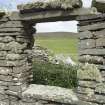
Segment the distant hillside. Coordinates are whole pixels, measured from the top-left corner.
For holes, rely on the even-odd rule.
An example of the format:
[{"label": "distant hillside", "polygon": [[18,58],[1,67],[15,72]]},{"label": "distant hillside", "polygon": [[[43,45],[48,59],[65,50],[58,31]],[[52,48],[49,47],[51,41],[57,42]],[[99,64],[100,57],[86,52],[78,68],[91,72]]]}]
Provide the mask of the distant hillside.
[{"label": "distant hillside", "polygon": [[49,33],[39,33],[35,34],[35,37],[77,37],[78,33],[66,32],[51,32]]}]

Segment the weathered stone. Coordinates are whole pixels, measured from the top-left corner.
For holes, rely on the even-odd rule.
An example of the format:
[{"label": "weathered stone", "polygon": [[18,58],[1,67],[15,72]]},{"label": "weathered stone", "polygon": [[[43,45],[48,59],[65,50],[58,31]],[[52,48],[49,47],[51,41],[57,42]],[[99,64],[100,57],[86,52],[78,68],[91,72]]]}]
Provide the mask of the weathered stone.
[{"label": "weathered stone", "polygon": [[11,81],[12,81],[12,76],[6,75],[0,75],[0,81],[8,81],[6,82]]},{"label": "weathered stone", "polygon": [[105,94],[105,84],[104,83],[100,83],[99,85],[98,83],[95,89],[95,93],[96,92],[99,94]]},{"label": "weathered stone", "polygon": [[31,71],[32,67],[27,65],[24,65],[20,67],[13,67],[13,73],[18,74],[18,73],[22,73],[26,72]]},{"label": "weathered stone", "polygon": [[23,35],[21,33],[17,32],[14,33],[10,32],[11,33],[0,33],[0,37],[3,36],[3,37],[6,36],[18,36]]},{"label": "weathered stone", "polygon": [[91,80],[99,82],[102,82],[102,77],[100,72],[96,66],[92,64],[87,64],[89,63],[85,64],[82,68],[77,71],[77,78],[83,80]]},{"label": "weathered stone", "polygon": [[79,100],[78,105],[99,105],[96,103],[88,102],[84,101],[80,101]]},{"label": "weathered stone", "polygon": [[9,49],[5,43],[0,43],[0,51],[8,51]]},{"label": "weathered stone", "polygon": [[78,98],[76,96],[73,92],[73,91],[69,89],[65,89],[58,87],[50,86],[36,85],[30,85],[30,86],[25,92],[24,91],[22,95],[24,100],[24,98],[27,99],[31,99],[32,98],[37,99],[37,97],[40,97],[40,101],[42,98],[42,100],[46,100],[58,102],[63,103],[74,104],[78,102]]},{"label": "weathered stone", "polygon": [[98,31],[92,32],[95,38],[105,38],[105,30],[100,30]]},{"label": "weathered stone", "polygon": [[0,75],[8,75],[12,73],[12,68],[6,67],[0,67]]},{"label": "weathered stone", "polygon": [[105,55],[105,49],[101,49],[97,48],[97,50],[95,47],[94,49],[90,49],[82,50],[78,53],[81,55],[96,55],[94,56],[98,55],[96,56]]},{"label": "weathered stone", "polygon": [[11,61],[17,60],[21,60],[26,58],[27,56],[24,54],[7,54],[6,59],[9,60],[13,60]]},{"label": "weathered stone", "polygon": [[35,10],[33,11],[37,10],[35,11],[40,10],[47,10],[51,9],[49,10],[54,9],[70,9],[70,10],[74,8],[77,8],[82,7],[82,1],[80,0],[64,0],[66,1],[60,0],[56,0],[50,1],[52,0],[47,0],[46,2],[40,1],[30,3],[23,5],[18,5],[17,8],[21,11],[26,11],[27,9],[27,13],[29,9],[29,11],[32,10],[30,11]]},{"label": "weathered stone", "polygon": [[79,44],[80,49],[84,49],[95,48],[95,44],[96,46],[95,41],[94,39],[84,39],[86,40],[81,40]]},{"label": "weathered stone", "polygon": [[1,30],[3,28],[23,28],[24,27],[21,21],[9,21],[7,22],[6,22],[0,25]]},{"label": "weathered stone", "polygon": [[89,39],[93,37],[92,32],[88,31],[83,31],[85,32],[80,32],[78,36],[79,39]]},{"label": "weathered stone", "polygon": [[13,61],[1,60],[0,61],[0,66],[7,67],[8,66],[12,67],[12,66],[16,67],[14,66],[21,66],[26,64],[26,60]]},{"label": "weathered stone", "polygon": [[27,48],[27,43],[21,44],[17,42],[13,41],[7,44],[7,48],[12,52],[10,53],[22,53],[23,51],[21,50],[25,50],[23,49]]},{"label": "weathered stone", "polygon": [[0,101],[0,104],[3,105],[9,105],[10,101],[9,103],[9,99],[5,99],[5,100]]},{"label": "weathered stone", "polygon": [[94,89],[81,87],[78,87],[77,89],[77,93],[82,94],[83,94],[87,95],[94,94]]},{"label": "weathered stone", "polygon": [[86,55],[82,55],[84,56],[79,56],[79,61],[85,63],[86,62],[91,63],[94,64],[92,63],[97,64],[103,64],[104,62],[104,58],[99,56],[94,56]]},{"label": "weathered stone", "polygon": [[22,92],[26,90],[27,88],[27,84],[22,84],[20,85],[16,85],[12,86],[14,85],[11,86],[11,85],[8,87],[10,91],[17,92]]},{"label": "weathered stone", "polygon": [[104,47],[105,45],[105,38],[100,38],[96,40],[96,47]]},{"label": "weathered stone", "polygon": [[81,8],[79,9],[75,9],[71,11],[71,10],[66,11],[58,10],[54,11],[56,10],[44,11],[40,12],[40,15],[39,12],[29,13],[25,14],[21,14],[18,12],[13,12],[9,18],[11,20],[20,20],[34,23],[47,22],[59,21],[70,20],[68,21],[76,19],[78,17],[76,16],[85,15],[92,14],[90,15],[95,14],[96,14],[96,12],[94,8],[88,8],[90,9],[86,8]]},{"label": "weathered stone", "polygon": [[81,87],[90,88],[94,89],[96,87],[97,83],[98,82],[92,81],[88,81],[90,80],[85,81],[83,80],[79,80],[78,85]]},{"label": "weathered stone", "polygon": [[105,29],[105,23],[103,22],[104,23],[99,22],[101,23],[96,23],[91,25],[83,26],[82,26],[78,28],[80,32],[84,31],[88,31],[86,30],[90,31],[94,31],[102,29]]},{"label": "weathered stone", "polygon": [[0,33],[5,32],[5,33],[8,32],[6,33],[11,32],[19,32],[24,33],[24,29],[20,28],[0,28]]}]

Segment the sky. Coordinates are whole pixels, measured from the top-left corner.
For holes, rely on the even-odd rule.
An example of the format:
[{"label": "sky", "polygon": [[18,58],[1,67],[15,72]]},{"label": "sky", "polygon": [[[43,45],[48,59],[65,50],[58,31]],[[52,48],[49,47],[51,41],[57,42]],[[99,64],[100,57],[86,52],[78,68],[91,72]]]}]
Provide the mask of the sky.
[{"label": "sky", "polygon": [[[60,21],[58,22],[54,22],[44,23],[40,23],[36,25],[37,33],[44,32],[77,32],[77,21],[66,21],[64,22]],[[16,5],[18,4],[25,3],[32,1],[33,0],[0,0],[0,6],[1,8],[5,8],[6,7],[8,9],[15,10],[16,9]],[[91,5],[91,1],[93,0],[82,0],[83,2],[83,6],[86,7],[90,7]]]}]

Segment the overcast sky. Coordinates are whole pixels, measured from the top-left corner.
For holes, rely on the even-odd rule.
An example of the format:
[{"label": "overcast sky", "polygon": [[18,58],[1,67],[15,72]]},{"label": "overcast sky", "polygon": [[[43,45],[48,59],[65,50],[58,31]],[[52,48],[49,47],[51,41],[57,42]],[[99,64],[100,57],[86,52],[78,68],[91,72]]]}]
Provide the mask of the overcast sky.
[{"label": "overcast sky", "polygon": [[[61,22],[62,21],[58,22],[46,23],[41,23],[36,25],[37,31],[38,32],[60,32],[58,31],[63,32],[77,32],[77,22],[75,21],[71,21]],[[12,9],[16,9],[16,5],[22,3],[24,3],[32,1],[33,0],[0,0],[0,7],[6,7]],[[91,5],[91,1],[93,0],[82,0],[83,2],[84,7],[90,7]]]}]

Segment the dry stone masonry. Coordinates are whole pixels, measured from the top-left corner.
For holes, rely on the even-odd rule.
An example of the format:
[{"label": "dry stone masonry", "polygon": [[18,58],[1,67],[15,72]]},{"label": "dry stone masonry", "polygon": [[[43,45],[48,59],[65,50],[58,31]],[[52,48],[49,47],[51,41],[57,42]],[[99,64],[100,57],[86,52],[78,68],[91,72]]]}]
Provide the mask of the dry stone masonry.
[{"label": "dry stone masonry", "polygon": [[33,38],[32,33],[35,33],[31,31],[32,26],[28,22],[27,24],[21,21],[17,20],[15,21],[10,19],[9,16],[4,15],[4,16],[0,18],[0,101],[1,101],[0,105],[15,105],[11,103],[12,100],[15,101],[19,99],[19,98],[22,94],[22,92],[26,90],[28,86],[32,79],[32,62],[30,57],[29,54],[32,48],[33,44]]},{"label": "dry stone masonry", "polygon": [[84,101],[89,102],[93,105],[104,105],[105,103],[105,14],[98,14],[100,15],[96,15],[80,16],[78,19],[79,22],[78,27],[79,33],[80,31],[79,38],[79,61],[83,63],[88,63],[98,65],[96,66],[100,69],[99,70],[96,68],[95,67],[91,68],[91,67],[87,69],[87,65],[89,64],[86,64],[82,70],[79,70],[77,75],[78,75],[79,82],[78,91],[80,99],[82,99]]},{"label": "dry stone masonry", "polygon": [[[81,8],[82,4],[81,0],[55,0],[49,1],[45,2],[42,1],[18,6],[19,12],[5,13],[4,11],[0,11],[0,105],[105,105],[105,14],[102,14],[105,10],[103,5],[105,4],[104,0],[93,0],[93,4],[94,8],[85,9],[87,8]],[[60,87],[48,86],[39,85],[31,84],[32,78],[32,48],[34,44],[34,39],[33,34],[37,31],[33,27],[37,23],[44,22],[48,22],[59,21],[78,20],[79,24],[78,25],[78,29],[80,33],[79,37],[79,61],[87,64],[83,64],[82,68],[78,71],[77,75],[78,79],[78,86],[75,93],[73,90],[61,88]],[[102,13],[97,13],[96,8],[98,9],[98,11]],[[100,7],[103,6],[103,8]]]}]

